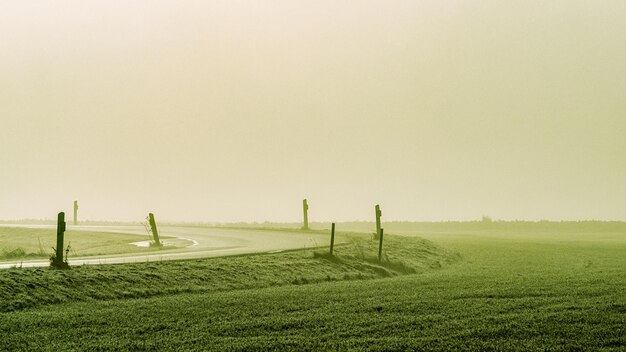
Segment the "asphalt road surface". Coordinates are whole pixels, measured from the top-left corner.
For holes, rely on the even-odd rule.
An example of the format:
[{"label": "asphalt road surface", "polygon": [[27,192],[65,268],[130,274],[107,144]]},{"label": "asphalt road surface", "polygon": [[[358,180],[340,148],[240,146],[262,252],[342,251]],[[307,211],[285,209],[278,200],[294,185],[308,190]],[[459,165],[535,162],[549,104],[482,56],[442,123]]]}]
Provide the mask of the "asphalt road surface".
[{"label": "asphalt road surface", "polygon": [[[189,246],[183,248],[169,249],[153,252],[139,253],[69,258],[69,265],[129,263],[134,262],[148,262],[225,256],[258,253],[267,253],[328,246],[330,235],[295,231],[240,229],[197,227],[183,227],[166,226],[158,228],[160,236],[169,236],[188,240]],[[146,229],[142,226],[74,226],[68,225],[68,230],[75,230],[95,232],[112,232],[138,235],[138,241],[146,240]],[[26,261],[4,261],[0,263],[0,270],[17,266],[26,267],[49,266],[49,260],[28,260]],[[9,227],[55,228],[55,225],[2,225]]]}]

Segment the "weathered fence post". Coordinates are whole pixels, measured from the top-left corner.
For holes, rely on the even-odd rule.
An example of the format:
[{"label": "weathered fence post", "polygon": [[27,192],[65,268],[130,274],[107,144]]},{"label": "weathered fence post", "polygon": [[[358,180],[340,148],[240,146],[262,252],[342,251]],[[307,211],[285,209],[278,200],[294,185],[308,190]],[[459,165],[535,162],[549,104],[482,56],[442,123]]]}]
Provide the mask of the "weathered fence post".
[{"label": "weathered fence post", "polygon": [[383,233],[384,229],[381,228],[380,231],[379,245],[378,260],[380,261],[382,260],[382,256],[383,240]]},{"label": "weathered fence post", "polygon": [[77,215],[78,211],[78,203],[76,199],[74,202],[73,223],[75,225],[79,224],[78,223],[78,219]]},{"label": "weathered fence post", "polygon": [[330,254],[332,257],[333,253],[334,244],[335,234],[335,223],[332,223],[331,228],[331,233],[330,250]]},{"label": "weathered fence post", "polygon": [[303,199],[303,225],[302,229],[304,230],[308,230],[309,229],[308,220],[308,206],[307,199]]},{"label": "weathered fence post", "polygon": [[64,212],[59,212],[57,220],[57,236],[56,257],[57,265],[61,265],[63,262],[64,239],[64,233],[66,229],[65,216]]},{"label": "weathered fence post", "polygon": [[382,213],[380,209],[380,207],[378,204],[375,206],[376,224],[376,230],[375,239],[376,239],[380,238],[381,230],[381,223],[380,218],[382,215]]},{"label": "weathered fence post", "polygon": [[153,213],[149,213],[149,222],[153,236],[155,243],[155,245],[160,246],[161,246],[161,241],[160,243],[159,236],[157,226],[155,221]]}]

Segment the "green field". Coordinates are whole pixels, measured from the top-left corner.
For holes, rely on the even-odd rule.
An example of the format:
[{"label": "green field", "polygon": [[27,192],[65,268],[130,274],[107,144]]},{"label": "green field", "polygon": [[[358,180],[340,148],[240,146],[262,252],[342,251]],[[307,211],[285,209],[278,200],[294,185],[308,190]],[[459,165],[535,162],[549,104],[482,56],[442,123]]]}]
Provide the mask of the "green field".
[{"label": "green field", "polygon": [[387,236],[386,242],[387,261],[378,264],[374,256],[376,245],[367,235],[357,236],[353,243],[337,248],[337,259],[322,254],[321,250],[172,262],[80,267],[65,271],[45,269],[13,269],[1,271],[0,350],[334,350],[626,350],[626,235],[623,224],[492,224],[436,224],[405,224],[395,231],[405,236]]},{"label": "green field", "polygon": [[[53,252],[52,248],[56,246],[56,229],[34,228],[0,227],[0,261],[12,261],[24,259],[48,259]],[[148,235],[144,236],[128,234],[97,232],[79,231],[68,229],[65,233],[65,243],[70,245],[69,257],[75,257],[143,252],[157,249],[136,246],[129,243],[149,240]]]}]

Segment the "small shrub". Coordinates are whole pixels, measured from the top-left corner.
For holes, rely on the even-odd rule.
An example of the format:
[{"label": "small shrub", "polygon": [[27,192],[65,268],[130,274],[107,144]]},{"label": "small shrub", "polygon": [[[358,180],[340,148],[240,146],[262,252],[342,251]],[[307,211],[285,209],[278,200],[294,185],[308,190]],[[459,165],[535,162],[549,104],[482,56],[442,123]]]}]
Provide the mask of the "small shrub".
[{"label": "small shrub", "polygon": [[71,247],[69,243],[65,250],[65,260],[60,259],[62,258],[57,258],[56,253],[56,248],[53,247],[53,252],[51,256],[50,257],[50,267],[56,269],[68,269],[70,268],[68,260],[68,255],[71,249]]}]

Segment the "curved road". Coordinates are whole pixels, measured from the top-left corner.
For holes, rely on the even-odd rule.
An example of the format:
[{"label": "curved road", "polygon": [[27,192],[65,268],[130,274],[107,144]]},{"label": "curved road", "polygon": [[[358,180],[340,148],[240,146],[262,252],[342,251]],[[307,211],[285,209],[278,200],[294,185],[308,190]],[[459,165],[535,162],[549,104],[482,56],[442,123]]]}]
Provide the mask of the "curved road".
[{"label": "curved road", "polygon": [[[321,234],[296,231],[242,229],[165,226],[159,228],[159,235],[175,237],[191,241],[192,245],[182,248],[171,249],[154,252],[124,254],[70,258],[69,263],[71,265],[128,263],[212,257],[259,253],[269,253],[290,250],[320,247],[329,245],[329,234]],[[68,226],[68,229],[95,232],[111,232],[142,235],[137,241],[146,239],[146,229],[142,226]],[[48,266],[49,260],[30,260],[19,262],[0,262],[0,270],[17,266],[27,267]],[[3,225],[14,227],[56,228],[56,225]]]}]

